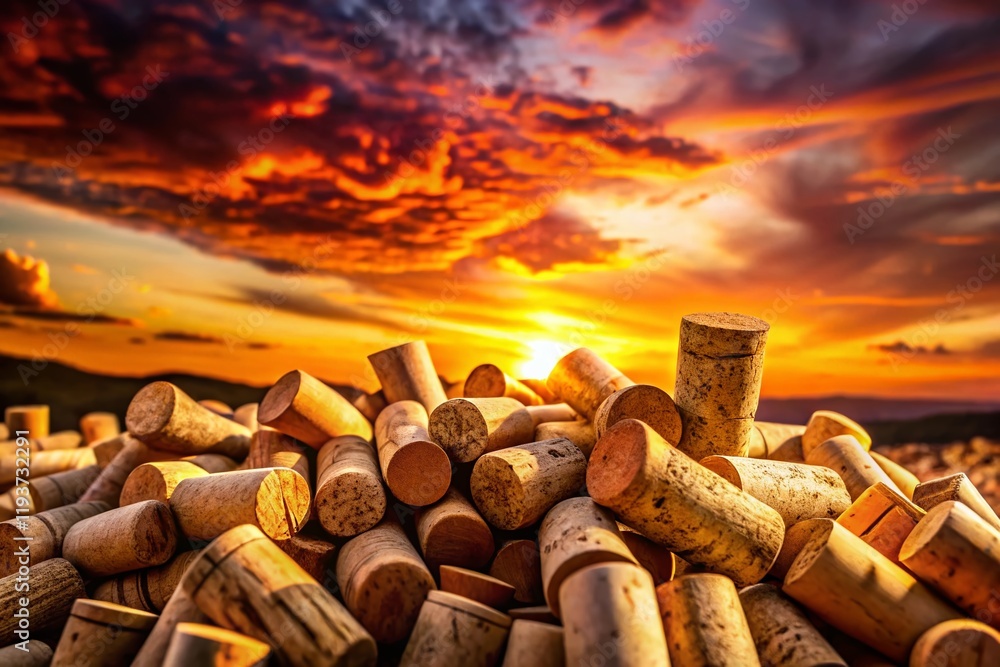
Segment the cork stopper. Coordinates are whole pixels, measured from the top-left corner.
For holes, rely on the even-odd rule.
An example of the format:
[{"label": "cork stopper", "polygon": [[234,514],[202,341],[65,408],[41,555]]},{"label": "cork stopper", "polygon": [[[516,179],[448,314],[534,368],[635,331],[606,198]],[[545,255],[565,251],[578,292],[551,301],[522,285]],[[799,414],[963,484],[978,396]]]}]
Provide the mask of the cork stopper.
[{"label": "cork stopper", "polygon": [[770,325],[762,319],[737,313],[724,312],[693,313],[682,317],[680,329],[681,348],[685,351],[711,357],[720,357],[744,355],[756,355],[763,351]]}]

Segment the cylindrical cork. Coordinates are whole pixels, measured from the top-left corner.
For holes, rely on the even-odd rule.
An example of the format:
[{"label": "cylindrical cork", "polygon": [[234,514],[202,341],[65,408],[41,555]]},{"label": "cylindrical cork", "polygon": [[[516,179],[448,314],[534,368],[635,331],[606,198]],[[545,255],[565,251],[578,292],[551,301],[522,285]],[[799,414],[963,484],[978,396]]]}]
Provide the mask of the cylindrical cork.
[{"label": "cylindrical cork", "polygon": [[651,539],[665,546],[682,558],[711,571],[730,576],[739,587],[759,582],[774,562],[782,543],[785,527],[780,514],[752,496],[738,489],[670,445],[643,423],[635,420],[625,420],[609,430],[596,446],[587,471],[587,488],[594,501],[613,510],[623,521]]},{"label": "cylindrical cork", "polygon": [[565,439],[554,439],[500,450],[481,456],[474,466],[471,479],[471,493],[476,506],[490,524],[502,530],[516,530],[537,522],[555,504],[578,493],[583,487],[587,469],[587,459],[574,444]]},{"label": "cylindrical cork", "polygon": [[299,443],[295,438],[267,426],[262,426],[252,435],[250,449],[244,467],[249,468],[285,467],[297,471],[308,484],[312,478],[310,466],[306,447]]},{"label": "cylindrical cork", "polygon": [[[83,581],[78,571],[66,559],[54,558],[30,567],[26,578],[20,572],[0,579],[0,609],[5,610],[0,616],[0,644],[7,645],[27,639],[14,633],[23,629],[20,619],[27,618],[31,633],[40,632],[48,628],[61,626],[69,615],[75,599],[86,597]],[[30,586],[30,590],[25,588],[25,579]],[[27,600],[28,604],[21,604]]]},{"label": "cylindrical cork", "polygon": [[405,400],[390,404],[379,416],[375,424],[378,457],[383,479],[395,497],[407,504],[418,506],[428,505],[440,499],[450,486],[452,470],[448,455],[439,445],[432,441],[428,431],[428,415],[420,402]]},{"label": "cylindrical cork", "polygon": [[683,422],[683,435],[677,447],[697,461],[711,454],[745,456],[749,450],[754,417],[757,409],[763,369],[764,353],[769,324],[762,319],[734,313],[701,313],[683,316],[680,327],[676,383],[674,397]]},{"label": "cylindrical cork", "polygon": [[[33,480],[28,488],[31,501],[32,513],[36,514],[56,508],[78,502],[88,502],[100,499],[87,497],[87,491],[99,478],[101,471],[99,467],[95,464],[86,467],[57,473],[41,478]],[[15,487],[14,491],[18,491],[25,487]]]},{"label": "cylindrical cork", "polygon": [[596,436],[593,424],[582,420],[551,422],[540,423],[536,426],[533,441],[540,441],[561,438],[565,438],[577,446],[588,458],[596,443]]},{"label": "cylindrical cork", "polygon": [[197,623],[206,623],[210,620],[198,607],[192,598],[182,587],[178,586],[161,612],[156,624],[134,659],[130,667],[161,667],[171,639],[177,625],[184,622]]},{"label": "cylindrical cork", "polygon": [[387,517],[374,528],[353,538],[342,547],[336,566],[337,582],[346,606],[377,641],[390,643],[402,640],[410,634],[428,592],[436,588],[433,577],[394,517]]},{"label": "cylindrical cork", "polygon": [[891,459],[871,449],[869,453],[879,466],[902,492],[907,499],[911,499],[916,486],[920,484],[920,480],[912,473],[903,466],[897,463]]},{"label": "cylindrical cork", "polygon": [[505,609],[511,601],[516,589],[510,584],[490,576],[472,570],[444,564],[440,569],[440,590],[467,598],[496,609]]},{"label": "cylindrical cork", "polygon": [[484,667],[495,667],[506,641],[511,623],[510,617],[485,605],[447,592],[431,591],[421,608],[418,619],[401,658],[400,667],[451,667],[455,665],[476,665]]},{"label": "cylindrical cork", "polygon": [[840,476],[831,469],[819,466],[728,456],[711,456],[701,460],[701,465],[714,472],[732,484],[776,510],[781,515],[787,527],[810,518],[836,518],[851,505],[851,498]]},{"label": "cylindrical cork", "polygon": [[215,413],[228,419],[232,419],[234,412],[233,408],[225,402],[215,399],[204,399],[197,401],[198,404]]},{"label": "cylindrical cork", "polygon": [[12,438],[21,436],[32,439],[42,438],[50,434],[50,410],[48,405],[26,405],[24,406],[10,406],[5,409],[4,421]]},{"label": "cylindrical cork", "polygon": [[270,645],[239,633],[209,625],[190,623],[179,623],[172,636],[161,667],[190,667],[194,666],[223,667],[266,667],[271,652]]},{"label": "cylindrical cork", "polygon": [[317,463],[317,488],[315,498],[315,510],[321,525],[329,534],[341,537],[351,537],[371,528],[381,520],[386,508],[386,498],[376,452],[370,443],[358,436],[341,436],[326,443],[319,452]]},{"label": "cylindrical cork", "polygon": [[30,562],[34,565],[49,559],[61,557],[63,541],[70,528],[78,522],[111,509],[106,503],[98,502],[90,503],[76,503],[60,507],[31,516],[24,516],[17,520],[11,520],[0,523],[0,577],[5,577],[17,572],[20,564],[20,557],[17,552],[26,545],[30,551]]},{"label": "cylindrical cork", "polygon": [[498,367],[492,364],[483,364],[473,369],[466,380],[464,386],[464,397],[473,398],[507,397],[515,399],[525,405],[543,405],[546,401],[534,391],[519,381],[509,376]]},{"label": "cylindrical cork", "polygon": [[681,418],[674,402],[668,394],[657,387],[650,385],[637,384],[618,390],[601,403],[593,420],[597,440],[614,424],[627,419],[636,419],[645,423],[668,442],[675,445],[682,440],[682,427]]},{"label": "cylindrical cork", "polygon": [[77,567],[81,572],[90,576],[108,576],[132,570],[161,565],[172,557],[176,549],[176,528],[169,506],[157,501],[146,501],[112,510],[78,522],[67,532],[63,544],[63,556]]},{"label": "cylindrical cork", "polygon": [[419,546],[424,560],[432,573],[436,573],[441,565],[451,565],[473,569],[481,569],[488,564],[494,553],[494,542],[490,528],[473,506],[461,493],[452,487],[438,503],[417,510],[415,520]]},{"label": "cylindrical cork", "polygon": [[901,568],[834,521],[818,519],[823,525],[797,555],[785,578],[783,592],[796,600],[824,621],[898,662],[904,662],[920,635],[932,626],[960,616],[955,610]]},{"label": "cylindrical cork", "polygon": [[489,570],[490,575],[515,587],[514,600],[522,603],[531,604],[543,601],[544,597],[541,574],[540,554],[537,542],[527,539],[516,539],[503,542],[497,550]]},{"label": "cylindrical cork", "polygon": [[153,460],[171,460],[177,458],[176,454],[152,450],[142,442],[127,435],[124,440],[124,445],[107,466],[101,471],[100,475],[90,486],[81,498],[82,501],[103,501],[114,507],[119,506],[122,489],[130,474],[141,464]]},{"label": "cylindrical cork", "polygon": [[558,626],[525,619],[513,620],[508,638],[502,667],[564,667],[566,663],[564,644],[564,634],[562,628]]},{"label": "cylindrical cork", "polygon": [[772,577],[779,579],[784,579],[793,562],[805,545],[819,534],[824,534],[828,529],[827,519],[811,519],[802,521],[787,528],[780,552],[768,573]]},{"label": "cylindrical cork", "polygon": [[148,462],[135,468],[127,479],[121,491],[119,505],[123,506],[147,500],[157,500],[163,503],[168,503],[178,484],[183,480],[196,477],[205,477],[210,474],[202,468],[192,463],[185,461]]},{"label": "cylindrical cork", "polygon": [[813,413],[802,435],[802,447],[804,455],[808,456],[811,451],[831,438],[848,435],[854,437],[866,452],[870,450],[872,442],[870,435],[857,423],[844,415],[833,411],[821,410]]},{"label": "cylindrical cork", "polygon": [[429,434],[448,454],[453,461],[470,462],[489,452],[531,442],[534,436],[534,424],[523,404],[513,398],[500,397],[496,398],[469,398],[451,399],[440,405],[429,416]]},{"label": "cylindrical cork", "polygon": [[563,611],[564,642],[567,667],[588,667],[602,656],[608,661],[601,664],[619,667],[669,667],[668,651],[651,576],[646,571],[630,563],[619,562],[595,564],[576,571],[566,579],[560,589],[560,605]]},{"label": "cylindrical cork", "polygon": [[546,379],[530,379],[521,378],[519,381],[530,389],[543,399],[544,404],[552,404],[560,402],[558,398],[548,387]]},{"label": "cylindrical cork", "polygon": [[[31,452],[28,465],[31,481],[56,473],[85,467],[96,464],[94,452],[88,448]],[[25,460],[14,456],[0,459],[0,485],[12,484],[18,475],[17,470],[25,467],[19,464]],[[24,476],[23,470],[19,475]]]},{"label": "cylindrical cork", "polygon": [[158,616],[146,612],[102,601],[83,599],[77,599],[74,604],[51,663],[51,667],[78,667],[84,665],[92,667],[117,667],[128,663],[138,651],[156,623]]},{"label": "cylindrical cork", "polygon": [[352,405],[362,413],[369,422],[374,423],[383,409],[388,405],[383,392],[380,390],[373,393],[361,393],[357,398],[352,401]]},{"label": "cylindrical cork", "polygon": [[166,563],[160,566],[133,571],[102,581],[95,586],[90,596],[96,600],[100,600],[153,613],[160,613],[164,609],[179,583],[187,568],[200,553],[200,549],[178,553]]},{"label": "cylindrical cork", "polygon": [[798,608],[776,588],[768,584],[758,584],[739,591],[739,599],[762,667],[848,667],[844,660]]},{"label": "cylindrical cork", "polygon": [[964,504],[975,512],[996,530],[1000,531],[1000,519],[990,505],[967,476],[963,472],[927,481],[917,486],[912,497],[914,503],[927,511],[940,504],[947,501],[957,501]]},{"label": "cylindrical cork", "polygon": [[249,403],[239,406],[234,410],[232,419],[245,427],[252,433],[258,429],[259,425],[257,414],[259,409],[259,403]]},{"label": "cylindrical cork", "polygon": [[299,532],[307,520],[310,504],[310,492],[305,480],[296,472],[282,467],[234,471],[184,479],[177,485],[170,499],[170,505],[182,533],[189,538],[212,539],[237,526],[247,524],[254,525],[274,540],[287,539]]},{"label": "cylindrical cork", "polygon": [[554,615],[560,618],[559,590],[564,580],[575,571],[592,564],[604,562],[628,562],[639,564],[623,540],[611,511],[597,505],[589,498],[580,497],[567,499],[555,505],[546,515],[540,526],[539,533],[543,588],[546,602]]},{"label": "cylindrical cork", "polygon": [[898,493],[902,493],[889,477],[852,435],[843,435],[833,437],[806,453],[806,464],[822,466],[832,469],[842,478],[853,502],[866,490],[873,485],[880,482],[885,484]]},{"label": "cylindrical cork", "polygon": [[373,434],[371,424],[349,401],[334,390],[314,377],[300,370],[294,370],[282,376],[268,392],[260,404],[258,411],[259,424],[271,427],[298,439],[314,448],[318,449],[332,438],[344,435],[357,435],[369,441]]},{"label": "cylindrical cork", "polygon": [[841,525],[895,563],[899,563],[899,553],[901,546],[925,513],[901,495],[880,482],[869,488],[835,520]]},{"label": "cylindrical cork", "polygon": [[574,409],[565,403],[557,403],[535,406],[525,406],[525,409],[531,417],[536,429],[540,424],[548,422],[569,422],[581,420],[581,418]]},{"label": "cylindrical cork", "polygon": [[222,454],[239,460],[246,456],[250,442],[250,431],[237,423],[219,415],[200,405],[178,387],[168,382],[159,381],[150,384],[139,391],[132,400],[126,413],[126,426],[131,435],[154,448],[186,455],[191,455],[209,452]]},{"label": "cylindrical cork", "polygon": [[518,620],[529,620],[542,623],[557,624],[561,621],[555,617],[547,606],[543,605],[542,606],[520,607],[507,610],[508,615],[513,619]]},{"label": "cylindrical cork", "polygon": [[678,572],[678,559],[669,551],[661,545],[657,544],[626,526],[619,523],[618,527],[621,537],[638,564],[650,573],[656,586],[668,581],[671,581]]},{"label": "cylindrical cork", "polygon": [[390,404],[402,401],[415,401],[422,404],[428,414],[446,400],[445,392],[432,360],[425,341],[420,340],[387,349],[367,356],[381,384],[386,401]]},{"label": "cylindrical cork", "polygon": [[799,461],[789,460],[794,457],[780,455],[785,451],[797,449],[801,453],[801,436],[804,432],[806,426],[800,425],[755,421],[751,436],[751,443],[748,455],[752,457],[797,462],[801,462],[801,454],[798,455]]},{"label": "cylindrical cork", "polygon": [[121,433],[120,423],[117,415],[109,412],[91,412],[82,416],[80,420],[80,431],[86,444],[93,443],[117,436]]},{"label": "cylindrical cork", "polygon": [[334,597],[254,526],[243,525],[226,532],[208,546],[190,567],[181,584],[182,588],[213,621],[226,628],[269,643],[281,662],[292,667],[310,667],[316,665],[375,665],[376,646],[372,638]]},{"label": "cylindrical cork", "polygon": [[301,533],[287,540],[276,542],[280,549],[290,557],[304,570],[318,582],[327,586],[335,581],[335,568],[338,549],[337,545],[319,537]]},{"label": "cylindrical cork", "polygon": [[675,667],[742,667],[759,666],[754,642],[736,589],[731,579],[717,574],[701,573],[682,576],[655,589],[670,656],[670,663]]},{"label": "cylindrical cork", "polygon": [[0,648],[0,665],[7,667],[49,667],[53,654],[52,648],[37,639],[30,639],[28,643],[28,651],[24,651],[16,645],[12,645]]},{"label": "cylindrical cork", "polygon": [[94,453],[97,464],[103,469],[107,467],[118,453],[124,448],[126,443],[130,440],[135,441],[126,431],[116,436],[92,443],[88,446]]},{"label": "cylindrical cork", "polygon": [[589,421],[593,421],[601,404],[613,393],[635,383],[614,367],[587,348],[578,348],[561,358],[550,373],[547,380],[547,387],[558,399],[568,404]]},{"label": "cylindrical cork", "polygon": [[212,454],[202,454],[186,457],[179,460],[193,463],[209,473],[228,472],[236,469],[238,464],[232,459],[224,455]]},{"label": "cylindrical cork", "polygon": [[903,566],[954,603],[968,614],[1000,630],[1000,615],[991,607],[1000,587],[1000,534],[969,508],[955,501],[947,501],[931,509],[912,531],[900,549],[899,559]]},{"label": "cylindrical cork", "polygon": [[910,667],[994,667],[1000,663],[1000,632],[985,624],[969,619],[959,619],[944,622],[930,629],[921,636],[911,653],[909,663]]}]

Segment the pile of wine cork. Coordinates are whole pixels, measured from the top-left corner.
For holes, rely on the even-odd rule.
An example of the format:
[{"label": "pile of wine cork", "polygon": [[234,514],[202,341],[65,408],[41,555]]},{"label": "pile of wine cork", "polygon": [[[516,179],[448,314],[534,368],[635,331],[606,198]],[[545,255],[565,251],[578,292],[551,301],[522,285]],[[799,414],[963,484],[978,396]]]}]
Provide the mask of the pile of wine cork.
[{"label": "pile of wine cork", "polygon": [[465,382],[444,388],[425,342],[416,341],[370,355],[380,389],[347,397],[302,369],[287,372],[256,403],[234,407],[157,381],[138,391],[125,414],[92,413],[81,417],[79,431],[49,433],[50,406],[8,406],[4,417],[10,440],[0,447],[0,665],[109,667],[374,666],[590,667],[911,665],[1000,666],[1000,519],[964,474],[920,483],[909,471],[872,451],[872,440],[861,425],[836,412],[818,410],[804,426],[756,421],[768,324],[734,313],[698,313],[680,322],[675,391],[635,382],[590,348],[567,350],[546,379],[515,379],[493,363],[474,367]]}]

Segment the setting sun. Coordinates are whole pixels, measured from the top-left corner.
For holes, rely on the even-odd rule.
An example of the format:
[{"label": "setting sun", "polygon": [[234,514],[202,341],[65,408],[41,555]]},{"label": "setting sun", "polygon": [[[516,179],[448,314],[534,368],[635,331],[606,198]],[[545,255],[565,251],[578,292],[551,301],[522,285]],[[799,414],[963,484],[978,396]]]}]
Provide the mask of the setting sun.
[{"label": "setting sun", "polygon": [[518,377],[532,379],[545,379],[560,358],[572,350],[567,345],[548,341],[534,341],[527,344],[531,356],[518,366]]}]

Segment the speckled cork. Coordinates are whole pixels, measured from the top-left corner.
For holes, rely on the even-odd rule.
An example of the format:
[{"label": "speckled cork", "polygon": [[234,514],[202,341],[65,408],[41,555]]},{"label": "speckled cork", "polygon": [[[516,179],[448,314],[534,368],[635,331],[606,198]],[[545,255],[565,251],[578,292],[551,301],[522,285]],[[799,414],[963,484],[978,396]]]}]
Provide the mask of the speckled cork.
[{"label": "speckled cork", "polygon": [[417,510],[415,517],[418,541],[424,560],[433,573],[437,573],[439,566],[450,565],[480,570],[489,563],[494,551],[494,540],[489,527],[469,500],[452,487],[442,499],[432,505]]},{"label": "speckled cork", "polygon": [[80,521],[97,515],[111,508],[104,502],[88,502],[86,503],[75,503],[43,512],[33,516],[24,516],[19,520],[10,520],[0,523],[0,578],[16,573],[19,566],[19,558],[15,553],[23,543],[22,538],[30,538],[30,553],[32,565],[43,561],[61,556],[63,541],[70,528]]},{"label": "speckled cork", "polygon": [[171,558],[176,550],[177,538],[176,527],[169,508],[165,504],[151,500],[111,510],[83,520],[75,524],[66,535],[63,544],[63,556],[83,573],[89,576],[106,576],[163,564]]},{"label": "speckled cork", "polygon": [[740,590],[739,597],[761,664],[771,667],[790,667],[794,665],[821,667],[847,667],[847,663],[825,639],[797,606],[770,584],[759,584]]},{"label": "speckled cork", "polygon": [[418,619],[400,662],[400,667],[450,667],[458,665],[475,665],[485,667],[493,667],[498,661],[506,641],[511,623],[509,616],[478,602],[454,594],[441,591],[431,591],[421,609]]},{"label": "speckled cork", "polygon": [[533,390],[524,384],[508,375],[495,365],[491,364],[483,364],[473,369],[468,376],[464,385],[464,397],[469,398],[508,397],[516,399],[524,405],[541,405],[547,402]]},{"label": "speckled cork", "polygon": [[345,435],[357,435],[369,441],[373,434],[372,425],[346,398],[316,378],[300,370],[294,370],[282,376],[268,392],[258,407],[258,420],[260,424],[272,427],[305,443],[318,450],[331,438]]},{"label": "speckled cork", "polygon": [[519,400],[507,397],[488,398],[462,398],[449,400],[441,404],[429,416],[429,434],[448,454],[453,461],[470,463],[486,453],[532,441],[534,436],[534,423],[530,414]]},{"label": "speckled cork", "polygon": [[599,407],[615,391],[635,384],[632,380],[588,348],[578,348],[561,358],[548,376],[547,387],[560,400],[568,404],[588,420],[593,421]]},{"label": "speckled cork", "polygon": [[315,512],[323,528],[331,535],[342,537],[351,537],[371,528],[381,520],[386,508],[386,495],[383,485],[376,452],[372,445],[360,437],[349,435],[331,439],[320,450],[317,461],[317,489],[315,499]]},{"label": "speckled cork", "polygon": [[431,440],[428,430],[428,415],[422,404],[416,401],[405,400],[390,404],[380,414],[375,424],[375,429],[378,457],[383,479],[395,497],[405,503],[416,506],[428,505],[440,499],[450,486],[452,473],[451,462],[443,448]]}]

